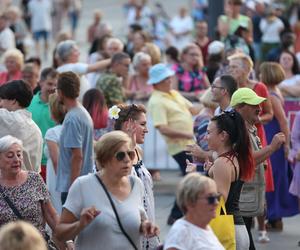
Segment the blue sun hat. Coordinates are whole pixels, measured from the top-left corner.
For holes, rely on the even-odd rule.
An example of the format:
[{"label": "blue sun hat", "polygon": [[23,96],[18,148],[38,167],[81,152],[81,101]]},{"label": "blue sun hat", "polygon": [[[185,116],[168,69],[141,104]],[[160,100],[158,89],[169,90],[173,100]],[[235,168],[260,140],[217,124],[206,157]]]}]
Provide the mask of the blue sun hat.
[{"label": "blue sun hat", "polygon": [[162,63],[152,66],[149,70],[149,76],[148,85],[153,85],[158,83],[169,77],[174,75],[175,73],[174,71],[168,68],[168,66]]}]

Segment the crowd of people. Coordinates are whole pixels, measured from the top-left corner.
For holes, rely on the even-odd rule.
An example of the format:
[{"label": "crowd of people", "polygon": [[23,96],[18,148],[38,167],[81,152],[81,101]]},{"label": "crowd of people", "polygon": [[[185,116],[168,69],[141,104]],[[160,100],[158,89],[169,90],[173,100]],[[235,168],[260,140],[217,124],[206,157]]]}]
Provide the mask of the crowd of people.
[{"label": "crowd of people", "polygon": [[[89,249],[227,249],[210,222],[219,216],[220,205],[233,219],[235,250],[255,250],[257,245],[270,242],[268,231],[284,231],[283,218],[298,215],[300,206],[300,110],[293,110],[292,120],[288,114],[287,102],[300,99],[300,28],[300,3],[284,4],[273,1],[257,1],[225,0],[223,11],[216,21],[217,27],[209,27],[207,19],[210,14],[209,1],[195,0],[190,15],[187,5],[179,8],[178,15],[171,16],[161,3],[156,3],[153,8],[144,0],[132,0],[123,5],[128,33],[125,39],[116,35],[113,27],[103,19],[103,12],[95,10],[91,24],[87,29],[87,42],[90,48],[85,62],[81,61],[83,51],[76,40],[76,33],[82,5],[81,0],[36,0],[22,1],[21,8],[8,1],[1,2],[0,25],[0,249]],[[155,213],[153,180],[164,181],[155,166],[147,166],[145,159],[149,145],[146,134],[157,130],[166,145],[168,154],[178,165],[182,176],[170,214],[165,222],[172,227],[161,243]],[[28,54],[26,39],[29,35],[35,42],[35,57]],[[69,16],[71,32],[60,31],[65,16]],[[252,235],[251,227],[257,219],[258,235]],[[53,61],[51,66],[43,67],[51,53]],[[213,37],[208,35],[209,28],[216,33]],[[40,39],[44,40],[43,55],[40,43]],[[55,46],[50,52],[52,40]]]}]

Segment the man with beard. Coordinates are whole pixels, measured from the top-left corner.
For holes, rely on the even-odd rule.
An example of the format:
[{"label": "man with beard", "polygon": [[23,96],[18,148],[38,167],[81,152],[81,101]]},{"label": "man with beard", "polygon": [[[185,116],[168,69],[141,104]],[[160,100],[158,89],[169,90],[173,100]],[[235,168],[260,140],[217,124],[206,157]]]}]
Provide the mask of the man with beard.
[{"label": "man with beard", "polygon": [[[55,69],[51,68],[46,68],[42,71],[39,83],[40,91],[35,94],[32,100],[28,109],[32,114],[33,121],[37,124],[40,129],[42,133],[43,139],[47,130],[55,125],[55,122],[51,118],[48,101],[49,101],[49,95],[55,92],[57,83],[57,78],[58,74]],[[46,179],[46,169],[47,159],[44,152],[42,156],[41,167],[41,175],[45,181]]]}]

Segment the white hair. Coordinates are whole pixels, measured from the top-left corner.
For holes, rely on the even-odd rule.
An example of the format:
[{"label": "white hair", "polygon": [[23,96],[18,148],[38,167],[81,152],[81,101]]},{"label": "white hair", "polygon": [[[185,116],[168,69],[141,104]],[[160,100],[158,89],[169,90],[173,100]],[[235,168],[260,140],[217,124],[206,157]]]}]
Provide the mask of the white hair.
[{"label": "white hair", "polygon": [[3,152],[7,151],[13,144],[17,144],[18,145],[22,148],[23,148],[23,144],[21,140],[17,139],[17,138],[10,135],[7,135],[0,138],[0,153]]},{"label": "white hair", "polygon": [[72,49],[78,44],[73,40],[66,40],[59,43],[56,48],[56,54],[62,62],[67,62],[68,59],[72,51]]},{"label": "white hair", "polygon": [[134,68],[136,69],[139,64],[140,64],[142,60],[149,60],[151,63],[151,56],[148,54],[143,52],[139,52],[135,54],[133,58],[133,62],[132,63]]},{"label": "white hair", "polygon": [[120,49],[120,51],[123,51],[124,47],[124,44],[120,39],[113,37],[112,38],[108,38],[106,46],[108,47],[112,45],[111,44],[115,43],[116,45],[117,43]]}]

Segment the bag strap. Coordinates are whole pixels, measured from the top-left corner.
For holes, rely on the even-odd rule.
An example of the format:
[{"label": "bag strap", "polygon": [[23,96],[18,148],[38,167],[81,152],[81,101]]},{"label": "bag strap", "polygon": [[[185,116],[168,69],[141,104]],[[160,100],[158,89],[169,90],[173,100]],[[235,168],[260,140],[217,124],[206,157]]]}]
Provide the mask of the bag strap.
[{"label": "bag strap", "polygon": [[9,197],[5,195],[3,190],[1,186],[0,187],[0,192],[2,196],[2,197],[6,202],[8,205],[12,210],[17,217],[21,220],[25,219],[23,217],[13,203],[9,198]]},{"label": "bag strap", "polygon": [[224,215],[227,215],[225,204],[225,202],[223,196],[221,196],[218,207],[217,206],[216,213],[217,215],[221,215],[221,210],[222,210]]},{"label": "bag strap", "polygon": [[113,201],[107,189],[101,179],[96,173],[95,175],[96,177],[99,182],[104,190],[110,202],[116,217],[117,221],[122,232],[128,240],[135,250],[139,250],[138,249],[130,237],[126,232],[123,227],[122,223],[121,222],[115,206]]}]

